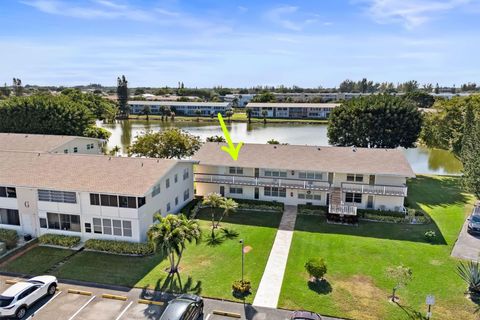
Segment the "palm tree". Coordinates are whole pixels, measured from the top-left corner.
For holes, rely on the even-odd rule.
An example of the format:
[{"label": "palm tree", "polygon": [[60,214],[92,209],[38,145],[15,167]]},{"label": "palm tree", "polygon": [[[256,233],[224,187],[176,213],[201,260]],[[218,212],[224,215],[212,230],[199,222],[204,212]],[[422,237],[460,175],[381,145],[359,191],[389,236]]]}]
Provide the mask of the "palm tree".
[{"label": "palm tree", "polygon": [[225,115],[227,116],[228,120],[228,122],[231,122],[231,117],[232,117],[234,113],[232,109],[230,109],[226,111]]},{"label": "palm tree", "polygon": [[266,110],[262,110],[261,114],[262,114],[264,122],[265,125],[267,123],[266,118],[267,114],[268,116],[268,111]]},{"label": "palm tree", "polygon": [[215,228],[218,228],[221,222],[225,216],[227,216],[232,213],[236,212],[236,211],[238,207],[238,203],[232,199],[224,199],[223,203],[220,206],[223,210],[222,216],[221,216],[216,225]]},{"label": "palm tree", "polygon": [[119,153],[117,152],[120,152],[120,147],[117,145],[116,145],[110,150],[109,154],[115,156]]},{"label": "palm tree", "polygon": [[175,119],[175,112],[172,111],[170,114],[171,120],[172,121],[176,120]]},{"label": "palm tree", "polygon": [[458,275],[462,278],[468,286],[468,292],[475,294],[480,294],[480,266],[479,262],[469,261],[471,262],[461,263],[457,266],[457,271]]},{"label": "palm tree", "polygon": [[216,226],[215,225],[215,209],[219,207],[221,207],[225,200],[225,198],[219,194],[214,192],[213,192],[206,195],[202,203],[204,205],[210,207],[212,223],[212,226],[211,235],[214,240],[215,236],[214,230]]},{"label": "palm tree", "polygon": [[164,121],[165,116],[166,112],[166,108],[165,106],[161,106],[160,108],[161,116],[161,121]]},{"label": "palm tree", "polygon": [[170,214],[165,217],[163,217],[158,213],[154,216],[157,222],[150,226],[147,232],[149,242],[153,244],[155,252],[158,252],[168,257],[170,264],[169,274],[178,273],[178,268],[185,249],[187,244],[194,242],[198,244],[201,238],[201,231],[197,220],[192,220],[187,218],[183,215],[176,215]]},{"label": "palm tree", "polygon": [[201,114],[201,110],[200,109],[196,109],[195,112],[194,112],[197,117],[197,122],[199,122],[199,117]]},{"label": "palm tree", "polygon": [[146,116],[146,120],[149,121],[149,116],[151,112],[150,108],[151,107],[147,105],[145,106],[144,107],[142,111],[143,115],[145,115]]},{"label": "palm tree", "polygon": [[249,107],[248,106],[245,110],[246,113],[248,118],[248,123],[252,123],[251,122],[252,109]]}]

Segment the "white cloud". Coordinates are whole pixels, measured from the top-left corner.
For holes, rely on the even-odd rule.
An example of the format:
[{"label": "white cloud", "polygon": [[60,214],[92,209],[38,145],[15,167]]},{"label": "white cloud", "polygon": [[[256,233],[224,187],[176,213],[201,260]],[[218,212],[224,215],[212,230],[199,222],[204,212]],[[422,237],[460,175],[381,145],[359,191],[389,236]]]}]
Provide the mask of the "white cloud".
[{"label": "white cloud", "polygon": [[440,14],[462,7],[477,0],[392,0],[358,0],[353,3],[366,3],[368,7],[368,14],[378,23],[384,24],[389,23],[401,23],[408,29],[412,29],[421,25],[435,18]]},{"label": "white cloud", "polygon": [[295,31],[300,31],[302,28],[302,24],[294,21],[290,18],[293,14],[297,13],[299,7],[293,6],[282,6],[273,9],[267,12],[266,17],[272,22],[283,27],[283,28]]},{"label": "white cloud", "polygon": [[237,8],[240,13],[244,13],[248,12],[248,8],[244,6],[238,6]]}]

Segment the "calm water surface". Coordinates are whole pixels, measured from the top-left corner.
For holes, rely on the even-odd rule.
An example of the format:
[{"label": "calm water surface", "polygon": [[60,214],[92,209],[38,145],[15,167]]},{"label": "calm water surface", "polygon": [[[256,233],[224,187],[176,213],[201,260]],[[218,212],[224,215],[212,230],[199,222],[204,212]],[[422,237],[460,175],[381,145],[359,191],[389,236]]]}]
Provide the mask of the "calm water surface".
[{"label": "calm water surface", "polygon": [[[266,125],[260,124],[233,123],[228,125],[233,141],[242,141],[246,143],[266,143],[269,139],[274,139],[283,143],[307,145],[328,145],[327,132],[327,126],[324,124],[268,124]],[[110,148],[116,145],[122,147],[122,152],[126,152],[126,149],[137,136],[148,130],[161,130],[168,127],[177,127],[187,131],[204,139],[207,137],[215,135],[223,135],[220,126],[212,123],[182,122],[169,122],[153,121],[132,120],[128,121],[121,121],[111,124],[98,123],[98,125],[113,133],[108,144]],[[443,150],[431,149],[424,147],[418,147],[404,150],[407,158],[416,173],[439,174],[459,174],[462,168],[461,164],[450,152]]]}]

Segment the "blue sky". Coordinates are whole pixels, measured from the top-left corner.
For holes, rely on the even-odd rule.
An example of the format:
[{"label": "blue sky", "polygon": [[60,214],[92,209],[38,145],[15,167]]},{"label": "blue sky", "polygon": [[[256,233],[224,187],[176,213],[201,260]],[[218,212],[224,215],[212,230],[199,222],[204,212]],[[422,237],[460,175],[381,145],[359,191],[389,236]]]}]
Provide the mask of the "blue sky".
[{"label": "blue sky", "polygon": [[131,86],[174,86],[179,80],[192,87],[214,86],[295,85],[309,87],[334,86],[347,77],[355,80],[366,77],[375,81],[400,82],[415,79],[422,83],[438,82],[442,85],[460,84],[466,82],[480,82],[479,34],[480,26],[480,0],[311,0],[307,1],[233,0],[165,0],[151,1],[129,0],[3,0],[0,7],[0,82],[10,83],[13,77],[21,78],[24,84],[55,85],[70,85],[94,83],[114,86],[117,75],[125,74]]}]

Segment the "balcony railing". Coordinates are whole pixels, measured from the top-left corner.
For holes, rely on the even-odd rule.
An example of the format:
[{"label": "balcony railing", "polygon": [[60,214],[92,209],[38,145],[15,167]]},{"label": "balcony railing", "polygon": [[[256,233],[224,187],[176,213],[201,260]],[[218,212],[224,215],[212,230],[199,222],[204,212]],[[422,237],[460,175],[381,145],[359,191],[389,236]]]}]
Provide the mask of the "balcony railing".
[{"label": "balcony railing", "polygon": [[342,192],[349,192],[358,193],[379,195],[392,196],[396,196],[407,197],[407,187],[404,185],[400,186],[382,185],[374,185],[354,183],[342,183]]},{"label": "balcony railing", "polygon": [[348,215],[352,216],[356,216],[357,214],[357,207],[349,205],[339,204],[330,204],[329,207],[329,213],[332,214]]},{"label": "balcony railing", "polygon": [[330,183],[325,181],[318,181],[294,179],[282,178],[253,177],[249,176],[239,176],[229,175],[213,174],[195,173],[195,182],[213,183],[220,184],[242,185],[257,186],[278,187],[300,189],[327,191],[330,189]]}]

